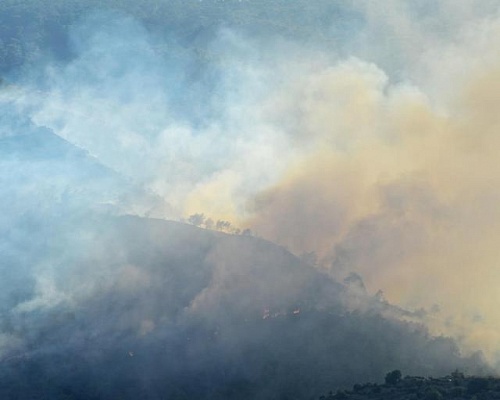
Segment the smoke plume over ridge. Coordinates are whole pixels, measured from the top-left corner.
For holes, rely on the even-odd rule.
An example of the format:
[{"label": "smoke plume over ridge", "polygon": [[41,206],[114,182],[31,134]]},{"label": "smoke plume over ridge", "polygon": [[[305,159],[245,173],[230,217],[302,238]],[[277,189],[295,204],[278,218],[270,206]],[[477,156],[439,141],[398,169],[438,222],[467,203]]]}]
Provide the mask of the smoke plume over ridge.
[{"label": "smoke plume over ridge", "polygon": [[[179,219],[201,212],[213,219],[228,220],[313,261],[319,273],[339,281],[360,274],[370,294],[381,288],[389,302],[411,310],[425,309],[421,317],[435,335],[452,335],[465,352],[481,348],[492,362],[497,362],[500,319],[496,313],[500,222],[500,172],[497,161],[499,117],[500,21],[497,1],[382,2],[274,1],[112,1],[105,7],[91,1],[48,2],[32,0],[21,5],[7,0],[0,6],[2,50],[0,65],[4,79],[0,91],[0,169],[4,266],[6,287],[17,288],[2,295],[4,312],[17,315],[87,302],[99,285],[120,293],[151,287],[154,277],[133,263],[123,244],[97,222],[95,229],[79,224],[97,213]],[[220,291],[240,281],[224,269],[236,262],[229,245],[219,244],[228,262],[213,261],[213,252],[201,253],[216,270],[198,277],[199,287],[178,296],[189,300],[174,307],[217,308]],[[15,328],[2,330],[0,348],[7,354],[21,344]],[[156,314],[139,322],[138,335],[146,335],[164,322]],[[81,230],[63,222],[69,214],[75,217]],[[135,312],[157,312],[153,305],[142,304]],[[45,242],[47,231],[58,240]],[[69,290],[60,290],[67,281],[72,283]]]}]

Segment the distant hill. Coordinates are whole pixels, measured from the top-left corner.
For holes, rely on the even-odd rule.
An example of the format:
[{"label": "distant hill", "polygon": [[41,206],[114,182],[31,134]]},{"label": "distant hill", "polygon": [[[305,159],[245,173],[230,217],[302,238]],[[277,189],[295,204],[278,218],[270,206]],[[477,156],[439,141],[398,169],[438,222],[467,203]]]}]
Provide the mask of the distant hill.
[{"label": "distant hill", "polygon": [[62,210],[89,209],[143,214],[157,210],[167,211],[168,207],[162,199],[104,165],[86,151],[73,145],[46,128],[37,126],[8,103],[0,103],[0,183],[3,189],[0,193],[0,205],[3,210],[10,210],[0,218],[4,228],[8,228],[8,222],[3,219],[12,220],[23,214],[46,212],[60,213]]}]

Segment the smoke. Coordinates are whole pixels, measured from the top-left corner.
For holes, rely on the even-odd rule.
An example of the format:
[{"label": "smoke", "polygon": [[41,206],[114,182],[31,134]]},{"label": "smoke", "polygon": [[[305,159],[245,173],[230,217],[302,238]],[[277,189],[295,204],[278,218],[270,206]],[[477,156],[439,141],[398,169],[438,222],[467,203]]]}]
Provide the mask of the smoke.
[{"label": "smoke", "polygon": [[[382,288],[390,300],[408,307],[439,305],[440,313],[428,322],[439,332],[450,332],[462,337],[465,347],[480,346],[492,354],[497,340],[492,333],[498,321],[494,308],[496,293],[496,242],[498,219],[495,205],[498,198],[495,154],[497,122],[496,104],[498,55],[491,51],[498,41],[498,19],[465,26],[455,42],[444,50],[445,56],[438,60],[432,49],[427,51],[434,59],[421,55],[423,68],[435,63],[443,92],[434,98],[425,93],[426,81],[420,85],[392,82],[389,76],[373,64],[358,60],[341,62],[296,82],[297,91],[287,91],[284,115],[297,116],[293,124],[303,137],[307,137],[307,148],[279,182],[259,194],[253,202],[252,229],[287,246],[297,253],[316,251],[321,265],[339,275],[353,271],[361,273],[370,289]],[[482,56],[475,52],[481,47]]]},{"label": "smoke", "polygon": [[[493,362],[497,351],[499,318],[496,312],[497,290],[499,170],[496,161],[500,23],[496,1],[385,2],[294,2],[147,1],[117,1],[104,8],[96,2],[27,2],[20,5],[7,0],[1,8],[3,48],[0,61],[5,80],[0,89],[1,124],[0,143],[2,226],[2,274],[6,287],[16,288],[2,294],[3,311],[18,314],[43,312],[83,301],[113,289],[117,293],[145,290],[155,283],[155,275],[139,267],[148,252],[132,261],[112,232],[100,237],[101,223],[94,213],[121,214],[177,219],[198,213],[230,222],[286,247],[297,255],[310,255],[320,272],[339,281],[355,272],[362,277],[368,294],[381,289],[389,302],[411,310],[425,309],[421,316],[434,334],[454,335],[463,350],[482,349]],[[227,271],[242,259],[241,274],[247,274],[240,252],[254,251],[224,243],[222,261],[192,289],[164,301],[171,307],[216,308],[253,286]],[[292,288],[298,286],[294,273],[274,298],[267,292],[260,295],[279,309],[295,302]],[[133,327],[143,337],[158,328],[158,315],[146,315]],[[13,329],[0,336],[0,349],[22,342]],[[25,27],[33,14],[39,16],[32,30]],[[348,301],[359,309],[364,301],[357,297]],[[117,317],[116,326],[128,326],[126,319]],[[215,255],[201,252],[200,259],[212,260]],[[81,223],[87,219],[96,225],[91,230]],[[237,310],[248,310],[249,304],[238,304]],[[68,218],[78,218],[73,225],[63,222]],[[274,284],[282,278],[266,277]],[[190,287],[187,276],[180,285]],[[274,270],[281,277],[288,273]]]}]

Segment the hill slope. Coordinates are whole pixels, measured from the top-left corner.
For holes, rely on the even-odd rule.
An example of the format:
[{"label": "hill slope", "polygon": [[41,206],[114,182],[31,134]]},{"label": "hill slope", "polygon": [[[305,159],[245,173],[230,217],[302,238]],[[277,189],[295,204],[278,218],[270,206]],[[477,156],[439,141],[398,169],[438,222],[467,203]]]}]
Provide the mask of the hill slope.
[{"label": "hill slope", "polygon": [[[17,274],[2,290],[4,300],[1,317],[3,358],[0,367],[1,395],[6,398],[145,398],[258,399],[281,398],[310,398],[337,386],[350,385],[360,380],[380,380],[382,371],[399,366],[412,373],[439,375],[458,367],[475,372],[483,366],[480,360],[462,359],[451,339],[430,337],[422,326],[403,322],[380,311],[391,307],[366,294],[364,311],[355,311],[350,305],[350,288],[305,264],[282,248],[257,238],[221,234],[178,223],[134,217],[116,217],[87,213],[62,215],[47,222],[39,218],[24,226],[18,225],[18,235],[29,226],[31,242],[23,245],[23,260],[11,258],[9,267]],[[15,240],[4,242],[6,248],[14,249]]]}]

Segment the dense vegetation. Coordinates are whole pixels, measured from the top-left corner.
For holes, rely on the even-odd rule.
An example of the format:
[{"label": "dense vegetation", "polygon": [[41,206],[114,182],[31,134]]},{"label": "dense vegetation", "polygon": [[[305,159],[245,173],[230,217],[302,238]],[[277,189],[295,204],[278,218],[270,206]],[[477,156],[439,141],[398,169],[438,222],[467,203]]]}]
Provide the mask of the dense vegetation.
[{"label": "dense vegetation", "polygon": [[[406,376],[402,379],[400,370],[395,370],[387,374],[384,384],[369,383],[363,384],[355,384],[351,390],[338,390],[334,395],[332,391],[327,395],[320,396],[320,400],[365,400],[369,399],[376,400],[437,400],[450,399],[465,400],[472,399],[477,400],[496,399],[500,399],[500,379],[495,377],[487,377],[467,376],[457,371],[449,375],[439,378],[426,378],[418,376]],[[397,376],[401,377],[398,379],[393,379]]]}]

